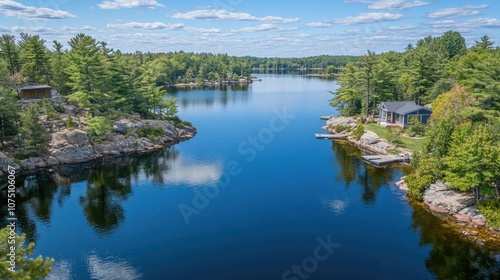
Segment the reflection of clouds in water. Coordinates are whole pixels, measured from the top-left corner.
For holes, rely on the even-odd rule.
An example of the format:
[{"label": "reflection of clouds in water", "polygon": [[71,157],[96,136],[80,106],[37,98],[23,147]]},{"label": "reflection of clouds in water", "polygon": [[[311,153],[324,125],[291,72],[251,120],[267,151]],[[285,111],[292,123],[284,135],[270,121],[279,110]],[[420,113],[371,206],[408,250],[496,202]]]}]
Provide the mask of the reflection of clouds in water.
[{"label": "reflection of clouds in water", "polygon": [[348,207],[348,201],[338,200],[340,199],[335,199],[326,202],[328,208],[336,215],[341,215],[346,212],[346,208]]},{"label": "reflection of clouds in water", "polygon": [[68,280],[75,279],[71,277],[71,264],[66,260],[62,260],[60,261],[56,261],[53,265],[52,269],[48,276],[44,279],[47,280]]},{"label": "reflection of clouds in water", "polygon": [[209,184],[213,184],[217,183],[220,179],[223,172],[223,168],[222,164],[218,163],[203,163],[197,162],[190,160],[183,160],[182,158],[178,158],[172,162],[172,164],[168,170],[165,175],[165,182],[171,184],[186,184],[192,186],[196,186]]},{"label": "reflection of clouds in water", "polygon": [[113,258],[108,258],[105,260],[100,259],[97,255],[90,255],[87,259],[87,263],[91,278],[91,279],[106,280],[119,280],[140,279],[142,275],[129,263],[127,261]]}]

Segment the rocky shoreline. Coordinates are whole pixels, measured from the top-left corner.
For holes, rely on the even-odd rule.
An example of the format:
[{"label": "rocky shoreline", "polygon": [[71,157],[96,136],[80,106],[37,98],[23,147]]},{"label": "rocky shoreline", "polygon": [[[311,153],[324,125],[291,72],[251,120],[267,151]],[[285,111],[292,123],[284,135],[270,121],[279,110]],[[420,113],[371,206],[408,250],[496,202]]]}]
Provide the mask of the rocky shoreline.
[{"label": "rocky shoreline", "polygon": [[[461,234],[471,239],[480,243],[489,242],[500,244],[500,229],[496,229],[488,225],[487,221],[477,208],[475,199],[473,194],[456,191],[448,188],[448,184],[439,182],[432,185],[425,191],[423,203],[430,213],[439,218],[450,222],[458,226]],[[334,117],[326,121],[328,123],[322,128],[333,134],[347,136],[347,141],[359,148],[376,154],[387,155],[389,150],[398,149],[384,140],[379,138],[376,134],[367,130],[359,140],[352,136],[350,132],[338,132],[333,128],[338,125],[346,127],[349,126],[354,129],[356,125],[356,119],[352,117]],[[403,177],[396,184],[402,191],[407,191],[407,187]],[[410,151],[401,149],[402,152],[410,153]]]},{"label": "rocky shoreline", "polygon": [[[103,142],[94,142],[84,129],[85,125],[85,121],[74,118],[75,129],[65,129],[66,123],[63,119],[49,121],[45,120],[44,125],[50,133],[50,138],[47,151],[43,156],[36,157],[32,157],[22,160],[14,160],[14,151],[0,152],[0,177],[7,172],[9,166],[13,167],[17,170],[24,171],[47,168],[59,165],[86,162],[108,156],[114,156],[127,154],[140,153],[163,148],[194,137],[196,133],[196,129],[192,127],[186,126],[182,128],[178,128],[168,121],[160,120],[155,120],[129,119],[123,118],[112,123],[112,131]],[[156,128],[161,127],[162,135],[153,138],[149,137],[140,137],[135,133],[137,130],[146,127],[151,127]]]},{"label": "rocky shoreline", "polygon": [[334,135],[343,136],[347,136],[347,141],[363,150],[373,153],[381,155],[388,155],[390,150],[398,150],[402,152],[411,152],[406,150],[398,148],[384,140],[379,137],[373,132],[365,130],[365,131],[361,138],[358,140],[353,136],[351,136],[351,132],[343,131],[335,131],[335,127],[339,125],[345,127],[349,126],[353,130],[356,126],[357,119],[353,117],[334,117],[326,121],[326,126],[321,128],[325,130]]}]

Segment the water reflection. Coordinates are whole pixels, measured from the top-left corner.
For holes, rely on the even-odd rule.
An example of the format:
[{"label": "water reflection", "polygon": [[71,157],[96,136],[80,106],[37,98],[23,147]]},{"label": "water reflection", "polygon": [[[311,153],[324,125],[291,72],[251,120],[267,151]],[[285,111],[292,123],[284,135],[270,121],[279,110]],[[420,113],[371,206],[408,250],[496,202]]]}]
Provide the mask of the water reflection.
[{"label": "water reflection", "polygon": [[421,205],[415,202],[410,202],[413,208],[412,221],[412,229],[420,234],[420,246],[424,246],[428,245],[432,248],[425,262],[427,269],[435,275],[437,279],[500,279],[500,260],[493,249],[489,248],[480,248],[475,244],[460,237],[456,230],[450,229],[446,223],[444,223],[430,213]]},{"label": "water reflection", "polygon": [[178,99],[178,105],[183,109],[191,107],[198,108],[203,107],[209,109],[216,106],[226,107],[231,104],[237,104],[239,105],[248,103],[250,100],[249,87],[252,85],[231,85],[229,86],[223,86],[217,90],[200,88],[194,89],[169,89],[171,96]]},{"label": "water reflection", "polygon": [[362,186],[364,192],[360,199],[366,204],[370,204],[375,202],[377,193],[382,185],[386,185],[392,182],[394,169],[390,168],[377,168],[367,164],[365,164],[358,158],[361,154],[358,148],[344,141],[332,141],[332,150],[334,151],[335,159],[340,171],[335,180],[345,182],[345,186],[349,187],[353,181]]},{"label": "water reflection", "polygon": [[[20,174],[16,179],[16,210],[17,224],[21,232],[25,233],[28,241],[32,242],[36,241],[37,235],[37,229],[35,219],[47,224],[51,222],[51,214],[52,206],[55,196],[62,202],[65,196],[61,191],[51,176],[43,171],[31,174]],[[0,222],[2,227],[7,225],[7,206],[3,202],[0,212]],[[5,187],[0,193],[0,197],[1,201],[7,201],[7,190]]]},{"label": "water reflection", "polygon": [[[173,147],[136,156],[126,156],[73,165],[56,166],[53,173],[43,172],[21,175],[17,179],[17,214],[19,228],[27,237],[27,241],[36,242],[37,236],[37,221],[48,224],[51,222],[51,213],[52,207],[55,202],[62,206],[66,198],[71,197],[72,185],[78,182],[85,182],[86,188],[84,193],[80,195],[79,202],[88,223],[99,235],[107,235],[113,233],[125,219],[125,212],[123,204],[133,193],[133,185],[140,181],[151,182],[161,187],[170,186],[196,186],[216,184],[221,178],[223,171],[223,164],[219,162],[205,162],[180,156],[177,150]],[[2,203],[0,214],[1,226],[6,226],[7,206]],[[6,201],[7,191],[5,187],[0,193],[1,201]]]},{"label": "water reflection", "polygon": [[140,279],[142,275],[127,261],[112,257],[109,257],[105,259],[102,259],[94,253],[87,258],[87,266],[91,276],[91,279],[107,280],[114,279],[127,280]]}]

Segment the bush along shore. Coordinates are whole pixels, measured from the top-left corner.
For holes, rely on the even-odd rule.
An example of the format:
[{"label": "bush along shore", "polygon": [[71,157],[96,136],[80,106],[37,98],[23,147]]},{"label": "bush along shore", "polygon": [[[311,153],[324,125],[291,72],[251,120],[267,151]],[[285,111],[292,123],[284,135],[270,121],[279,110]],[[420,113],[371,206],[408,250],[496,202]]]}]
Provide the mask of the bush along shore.
[{"label": "bush along shore", "polygon": [[[138,115],[115,116],[113,121],[99,116],[90,117],[89,113],[84,110],[80,110],[78,106],[70,104],[62,97],[41,101],[45,105],[38,105],[34,103],[24,106],[26,111],[35,107],[42,112],[37,118],[43,130],[42,142],[46,142],[43,151],[35,155],[26,153],[25,143],[19,143],[16,138],[3,142],[0,154],[0,175],[5,174],[10,166],[23,171],[45,168],[62,164],[66,164],[86,162],[107,156],[113,156],[127,154],[140,153],[163,148],[194,137],[196,133],[196,129],[186,122],[182,122],[178,117],[174,117],[170,120],[143,119]],[[59,112],[49,110],[48,114],[43,112],[43,107],[52,109],[57,108]]]},{"label": "bush along shore", "polygon": [[[430,213],[443,220],[450,223],[464,236],[471,240],[481,244],[487,243],[500,248],[500,230],[492,224],[488,223],[488,219],[481,212],[477,204],[473,193],[469,192],[462,192],[455,190],[449,188],[449,183],[429,182],[429,186],[425,191],[423,195],[423,204]],[[400,141],[395,140],[398,138],[389,139],[385,139],[369,129],[378,124],[363,124],[365,120],[361,118],[336,116],[329,119],[323,129],[340,138],[344,138],[353,145],[361,149],[377,155],[384,155],[396,153],[407,153],[412,154],[412,151],[404,147],[399,147]],[[409,191],[404,177],[395,184],[403,191]],[[487,213],[487,215],[494,218],[497,214]],[[422,141],[418,137],[413,140]]]}]

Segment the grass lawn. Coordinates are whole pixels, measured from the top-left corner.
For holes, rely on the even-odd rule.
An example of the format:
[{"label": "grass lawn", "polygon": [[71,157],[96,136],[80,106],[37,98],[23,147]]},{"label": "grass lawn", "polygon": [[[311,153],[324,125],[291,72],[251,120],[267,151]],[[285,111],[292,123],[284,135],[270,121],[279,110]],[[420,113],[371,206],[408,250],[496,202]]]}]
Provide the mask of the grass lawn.
[{"label": "grass lawn", "polygon": [[[396,146],[409,149],[412,150],[420,149],[422,145],[423,141],[423,139],[415,139],[407,137],[401,136],[396,136],[395,139],[397,143]],[[388,129],[379,125],[375,123],[372,123],[364,125],[365,129],[371,131],[375,133],[381,138],[386,140],[391,143],[390,139],[395,137],[390,135],[389,129]]]}]

